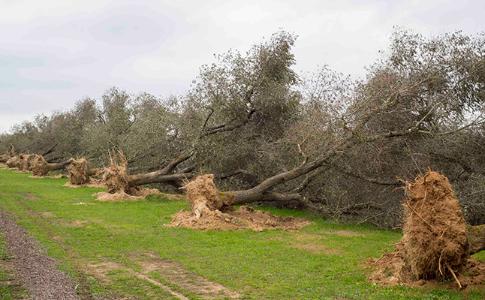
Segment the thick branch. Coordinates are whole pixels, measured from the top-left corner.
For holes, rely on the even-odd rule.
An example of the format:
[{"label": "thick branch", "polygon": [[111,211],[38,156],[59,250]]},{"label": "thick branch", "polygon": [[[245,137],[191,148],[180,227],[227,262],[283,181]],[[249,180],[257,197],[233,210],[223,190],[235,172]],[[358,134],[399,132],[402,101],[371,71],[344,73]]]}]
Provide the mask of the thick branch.
[{"label": "thick branch", "polygon": [[40,155],[45,156],[53,152],[56,147],[57,147],[58,143],[56,143]]},{"label": "thick branch", "polygon": [[250,109],[244,119],[237,123],[229,124],[224,124],[209,128],[205,130],[204,131],[199,137],[203,137],[222,132],[227,132],[232,131],[245,125],[251,120],[252,116],[256,111],[255,109]]},{"label": "thick branch", "polygon": [[191,173],[184,173],[168,174],[163,174],[159,171],[151,172],[151,173],[132,175],[128,176],[128,183],[130,187],[134,187],[146,184],[157,183],[168,183],[182,181],[190,178],[194,175]]},{"label": "thick branch", "polygon": [[214,112],[215,111],[210,107],[210,112],[205,121],[203,126],[202,131],[200,138],[221,132],[226,132],[234,130],[243,126],[247,124],[251,119],[253,115],[256,111],[252,105],[252,98],[255,92],[255,88],[250,88],[246,93],[244,98],[246,103],[248,104],[250,108],[246,115],[244,119],[239,122],[231,124],[234,121],[232,120],[225,124],[222,124],[208,128],[207,129],[207,125]]},{"label": "thick branch", "polygon": [[358,173],[347,170],[341,167],[334,163],[329,164],[336,170],[341,173],[351,177],[357,178],[368,182],[374,184],[378,185],[391,186],[401,186],[403,183],[397,180],[391,181],[382,180],[375,178],[369,177],[362,174],[358,174]]},{"label": "thick branch", "polygon": [[162,173],[160,174],[168,174],[172,172],[178,165],[186,161],[194,155],[194,151],[190,151],[189,153],[183,154],[173,160],[166,165],[163,169],[162,169],[158,171]]}]

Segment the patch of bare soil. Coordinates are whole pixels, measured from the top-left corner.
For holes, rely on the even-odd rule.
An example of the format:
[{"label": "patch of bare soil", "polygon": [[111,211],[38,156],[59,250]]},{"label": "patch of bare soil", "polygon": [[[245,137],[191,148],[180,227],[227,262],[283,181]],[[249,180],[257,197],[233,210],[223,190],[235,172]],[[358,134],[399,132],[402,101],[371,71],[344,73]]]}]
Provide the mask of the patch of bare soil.
[{"label": "patch of bare soil", "polygon": [[22,284],[26,288],[33,299],[79,299],[75,289],[75,285],[69,277],[58,269],[56,261],[46,255],[35,240],[33,239],[4,212],[0,212],[0,230],[4,233],[7,251],[12,258],[11,260],[12,266],[19,280]]},{"label": "patch of bare soil", "polygon": [[46,218],[52,218],[56,216],[51,212],[40,212],[38,213],[41,217]]},{"label": "patch of bare soil", "polygon": [[222,285],[208,280],[205,278],[189,271],[179,264],[175,262],[167,260],[162,260],[157,256],[153,254],[147,254],[139,261],[144,273],[157,272],[164,278],[185,290],[189,291],[199,296],[204,299],[224,298],[225,299],[236,299],[240,297],[238,293],[230,290]]},{"label": "patch of bare soil", "polygon": [[157,189],[142,188],[132,189],[132,190],[129,194],[123,191],[119,191],[114,193],[104,192],[95,193],[94,195],[98,201],[107,202],[132,201],[144,200],[147,196],[152,195],[161,195],[160,191]]},{"label": "patch of bare soil", "polygon": [[39,197],[31,193],[27,192],[28,193],[18,193],[24,198],[27,200],[31,201],[35,201],[39,200]]},{"label": "patch of bare soil", "polygon": [[357,232],[349,230],[333,230],[328,232],[328,233],[334,235],[346,237],[362,237],[366,235],[358,232]]},{"label": "patch of bare soil", "polygon": [[189,299],[181,293],[174,289],[149,276],[150,273],[155,272],[167,282],[183,291],[187,291],[198,296],[203,299],[237,299],[241,296],[236,292],[232,291],[217,283],[209,281],[205,278],[186,270],[180,264],[166,260],[162,260],[154,254],[147,254],[140,257],[134,257],[135,261],[140,265],[142,271],[137,271],[113,262],[104,262],[96,264],[87,264],[87,271],[97,278],[106,282],[110,281],[108,274],[114,271],[124,271],[137,278],[148,282],[159,287],[168,292],[178,299]]},{"label": "patch of bare soil", "polygon": [[90,222],[83,220],[75,220],[73,221],[64,223],[63,225],[67,227],[77,228],[81,228],[87,226]]},{"label": "patch of bare soil", "polygon": [[291,247],[309,252],[313,254],[320,254],[335,255],[339,253],[338,249],[331,248],[318,241],[319,241],[321,237],[315,234],[295,234],[292,238],[290,243],[290,247]]},{"label": "patch of bare soil", "polygon": [[396,246],[395,252],[386,254],[375,262],[376,270],[371,276],[372,281],[385,284],[395,284],[420,285],[430,282],[450,281],[460,288],[470,285],[485,284],[484,263],[470,259],[467,236],[466,225],[460,205],[447,178],[437,172],[429,171],[424,175],[419,177],[413,182],[406,184],[406,198],[404,202],[404,213],[403,238]]},{"label": "patch of bare soil", "polygon": [[209,211],[199,218],[191,212],[187,211],[182,211],[174,215],[171,223],[165,226],[174,227],[181,227],[205,230],[226,230],[249,229],[256,231],[261,231],[271,229],[296,230],[304,227],[310,224],[309,220],[291,217],[283,217],[275,216],[267,212],[259,211],[247,206],[240,206],[237,210],[221,212],[220,210]]}]

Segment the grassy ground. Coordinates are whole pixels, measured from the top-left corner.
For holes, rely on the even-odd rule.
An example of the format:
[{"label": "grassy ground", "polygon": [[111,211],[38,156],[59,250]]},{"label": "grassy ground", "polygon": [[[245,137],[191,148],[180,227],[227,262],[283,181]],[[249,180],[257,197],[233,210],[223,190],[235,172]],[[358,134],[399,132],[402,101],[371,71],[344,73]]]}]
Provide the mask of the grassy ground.
[{"label": "grassy ground", "polygon": [[[297,232],[274,231],[254,232],[245,230],[228,232],[202,231],[165,227],[175,212],[188,207],[186,203],[155,198],[140,202],[107,203],[95,201],[92,194],[98,190],[91,188],[75,189],[64,187],[65,179],[32,179],[27,175],[0,168],[0,208],[16,215],[19,223],[41,242],[51,256],[58,258],[62,263],[62,268],[69,272],[81,282],[79,291],[99,295],[117,297],[130,296],[139,299],[171,299],[170,295],[161,288],[133,275],[147,271],[148,276],[192,298],[197,298],[196,292],[172,281],[166,273],[145,269],[147,258],[175,262],[190,273],[197,274],[239,293],[246,299],[463,299],[485,299],[485,292],[476,290],[463,293],[441,287],[415,289],[404,287],[383,288],[369,283],[366,278],[369,270],[365,262],[370,258],[379,257],[400,239],[400,233],[366,226],[347,225],[326,221],[306,213],[287,210],[272,210],[274,214],[300,216],[311,219],[313,224]],[[481,259],[485,259],[485,255],[480,252]]]},{"label": "grassy ground", "polygon": [[26,292],[17,284],[13,282],[12,272],[7,266],[9,258],[8,254],[6,253],[4,237],[0,232],[0,300],[22,299],[26,296]]}]

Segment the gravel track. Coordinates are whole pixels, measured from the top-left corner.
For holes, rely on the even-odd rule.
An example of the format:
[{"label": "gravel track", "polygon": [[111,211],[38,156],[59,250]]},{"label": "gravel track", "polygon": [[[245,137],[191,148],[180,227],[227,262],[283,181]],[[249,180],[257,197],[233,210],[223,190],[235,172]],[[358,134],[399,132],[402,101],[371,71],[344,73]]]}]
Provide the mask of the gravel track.
[{"label": "gravel track", "polygon": [[12,257],[11,261],[15,274],[20,282],[28,291],[33,300],[52,300],[61,299],[63,300],[80,299],[75,290],[75,285],[71,278],[66,274],[58,269],[58,265],[56,261],[45,254],[36,240],[30,237],[24,229],[17,225],[12,217],[4,212],[0,211],[0,231],[4,233],[6,243],[7,253]]}]

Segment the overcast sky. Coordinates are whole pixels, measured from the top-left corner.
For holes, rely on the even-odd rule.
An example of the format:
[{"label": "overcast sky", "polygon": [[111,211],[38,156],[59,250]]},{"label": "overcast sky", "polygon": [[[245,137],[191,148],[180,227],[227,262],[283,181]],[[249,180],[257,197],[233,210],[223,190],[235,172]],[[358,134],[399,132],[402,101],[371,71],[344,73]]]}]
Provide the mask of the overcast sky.
[{"label": "overcast sky", "polygon": [[226,0],[158,1],[86,0],[79,1],[59,0],[0,0],[0,132],[10,129],[13,124],[32,118],[36,114],[68,109],[78,100],[87,97],[99,98],[105,90],[113,86],[135,93],[145,91],[160,96],[184,93],[197,75],[200,65],[213,62],[213,54],[235,49],[246,51],[253,44],[281,29],[297,34],[298,38],[294,50],[297,60],[296,71],[310,72],[325,64],[336,70],[356,76],[362,76],[364,69],[376,59],[379,50],[385,50],[394,26],[399,26],[430,36],[457,30],[472,33],[485,31],[485,1],[448,0],[404,1],[336,1],[286,0],[232,1]]}]

